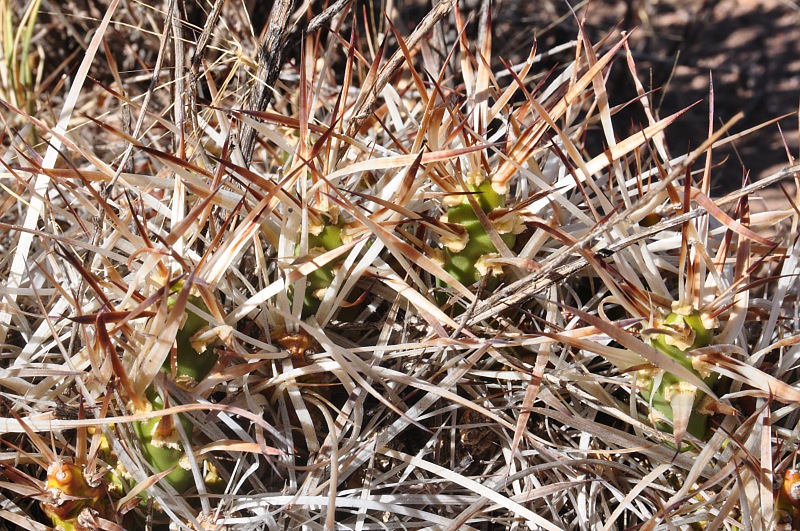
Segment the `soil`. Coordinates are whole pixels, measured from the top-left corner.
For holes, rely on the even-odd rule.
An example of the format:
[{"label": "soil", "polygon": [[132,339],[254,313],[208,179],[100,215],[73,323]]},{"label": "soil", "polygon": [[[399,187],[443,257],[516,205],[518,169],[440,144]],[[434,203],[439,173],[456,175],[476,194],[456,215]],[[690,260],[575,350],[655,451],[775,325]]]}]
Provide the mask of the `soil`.
[{"label": "soil", "polygon": [[[784,118],[734,142],[731,149],[717,150],[714,161],[722,167],[715,171],[714,195],[720,195],[740,186],[744,178],[757,179],[773,173],[790,164],[791,157],[797,157],[800,142],[797,111],[800,97],[800,6],[791,0],[654,0],[596,1],[574,8],[594,43],[608,34],[616,38],[624,29],[631,32],[630,40],[642,82],[653,91],[662,117],[699,102],[671,127],[667,135],[674,153],[683,153],[702,142],[708,136],[710,103],[713,88],[713,120],[716,127],[741,111],[746,117],[735,126],[736,133],[789,114]],[[496,34],[516,35],[514,47],[506,47],[495,37],[495,48],[499,50],[521,50],[525,36],[538,38],[540,50],[545,50],[576,36],[577,21],[564,0],[545,0],[526,2],[498,0],[494,5],[495,25],[508,28]],[[624,68],[618,68],[609,85],[623,94],[630,94],[630,79]],[[786,207],[786,199],[781,189],[771,189],[762,194],[770,200],[760,208]]]}]

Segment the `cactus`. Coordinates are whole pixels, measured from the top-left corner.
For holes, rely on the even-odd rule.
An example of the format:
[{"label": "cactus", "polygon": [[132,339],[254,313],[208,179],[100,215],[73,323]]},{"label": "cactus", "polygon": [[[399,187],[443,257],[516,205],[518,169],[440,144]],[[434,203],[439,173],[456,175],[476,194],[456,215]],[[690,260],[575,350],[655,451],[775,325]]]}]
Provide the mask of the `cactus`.
[{"label": "cactus", "polygon": [[[192,339],[200,330],[208,325],[207,321],[192,311],[187,309],[185,321],[176,334],[177,353],[176,358],[176,372],[175,377],[176,381],[191,384],[197,383],[207,376],[216,363],[219,357],[210,345],[202,345],[202,351],[198,351],[197,345],[193,343]],[[190,295],[189,302],[201,310],[208,313],[208,308],[201,297]],[[167,358],[162,368],[166,373],[171,373],[171,359]]]},{"label": "cactus", "polygon": [[[788,468],[796,450],[798,327],[796,282],[800,259],[798,203],[751,215],[748,200],[768,179],[713,199],[719,172],[732,170],[719,150],[742,136],[727,125],[703,139],[670,139],[671,124],[685,115],[718,120],[695,108],[668,115],[628,45],[650,33],[611,33],[601,42],[591,42],[581,14],[558,25],[558,34],[574,21],[577,39],[543,52],[506,32],[528,4],[516,1],[502,18],[503,33],[492,30],[492,2],[432,1],[430,13],[379,12],[381,2],[275,2],[267,22],[233,2],[92,2],[91,16],[70,17],[80,34],[94,35],[81,54],[63,58],[69,79],[39,75],[21,105],[17,87],[2,87],[3,171],[0,331],[3,395],[2,520],[13,526],[37,516],[66,531],[124,527],[225,528],[440,527],[578,529],[610,528],[769,527],[768,470]],[[30,66],[52,67],[41,54],[64,16],[35,16],[40,2],[3,2],[9,57],[24,57],[23,38],[31,35]],[[795,518],[794,498],[782,492],[774,506]],[[741,417],[717,415],[723,405],[743,410]],[[796,166],[768,181],[797,179]],[[78,417],[61,416],[61,405],[84,412]],[[687,143],[698,148],[687,154],[670,152]],[[129,41],[133,56],[113,48]],[[786,154],[797,150],[788,134]]]},{"label": "cactus", "polygon": [[[302,316],[307,317],[315,313],[326,290],[331,284],[335,276],[335,269],[342,259],[340,258],[315,270],[308,275]],[[308,237],[308,246],[310,255],[315,256],[342,246],[342,227],[338,225],[325,223],[318,234],[310,233]],[[299,253],[299,243],[295,251]]]},{"label": "cactus", "polygon": [[[165,479],[180,493],[185,491],[191,483],[192,474],[185,459],[186,451],[181,441],[173,416],[163,416],[133,423],[134,430],[143,450],[143,455],[149,464],[158,472],[172,470]],[[187,310],[185,320],[176,335],[175,381],[182,384],[194,385],[206,377],[218,360],[218,356],[210,346],[203,344],[203,352],[198,352],[193,341],[194,336],[207,325],[207,321],[191,310]],[[147,404],[154,412],[164,408],[164,399],[151,386],[147,392]],[[189,441],[192,441],[194,424],[183,415],[177,415]],[[190,295],[188,301],[200,309],[207,312],[208,308],[199,296]],[[168,357],[161,369],[168,374],[172,373],[172,360]],[[179,291],[184,288],[180,283],[173,291]]]},{"label": "cactus", "polygon": [[774,499],[776,511],[774,525],[774,529],[778,530],[795,531],[800,530],[800,471],[796,468],[788,468],[783,473],[781,478],[776,481],[776,486],[774,494]]},{"label": "cactus", "polygon": [[110,519],[112,512],[112,501],[109,496],[104,480],[100,478],[88,478],[83,467],[73,463],[55,461],[47,468],[47,478],[45,486],[45,500],[41,502],[42,509],[51,520],[56,529],[64,531],[88,531],[95,528],[92,523],[97,518]]},{"label": "cactus", "polygon": [[[465,286],[472,286],[483,280],[491,271],[490,276],[485,279],[484,288],[490,292],[496,289],[499,284],[503,269],[500,265],[491,262],[491,259],[499,257],[498,251],[469,200],[465,197],[461,202],[448,208],[441,221],[455,229],[453,235],[443,236],[441,242],[445,252],[444,269]],[[492,215],[505,214],[505,197],[494,190],[489,180],[484,180],[478,184],[468,184],[469,193],[474,194],[475,202],[491,221],[495,221]],[[515,215],[510,222],[496,223],[495,228],[503,241],[509,247],[513,247],[521,227]],[[445,297],[439,296],[440,305],[445,302]]]},{"label": "cactus", "polygon": [[[672,433],[674,426],[681,426],[685,423],[687,432],[700,439],[705,438],[709,411],[702,407],[706,395],[692,385],[671,373],[658,369],[648,369],[639,372],[642,395],[652,409],[650,417],[659,428]],[[692,354],[693,350],[711,345],[713,338],[713,322],[703,318],[700,312],[694,309],[668,313],[658,328],[667,330],[663,333],[654,334],[650,340],[651,345],[694,373],[711,387],[717,379],[717,374],[708,371],[698,363],[693,362]]]},{"label": "cactus", "polygon": [[[192,478],[192,473],[186,461],[186,453],[177,428],[174,424],[174,416],[166,416],[133,423],[134,430],[142,448],[143,455],[149,464],[158,472],[172,471],[164,478],[180,493],[185,492],[191,484]],[[187,419],[182,415],[177,415],[189,441],[191,441],[194,427],[191,421]],[[149,402],[155,411],[163,409],[164,403],[160,396],[148,396]]]}]

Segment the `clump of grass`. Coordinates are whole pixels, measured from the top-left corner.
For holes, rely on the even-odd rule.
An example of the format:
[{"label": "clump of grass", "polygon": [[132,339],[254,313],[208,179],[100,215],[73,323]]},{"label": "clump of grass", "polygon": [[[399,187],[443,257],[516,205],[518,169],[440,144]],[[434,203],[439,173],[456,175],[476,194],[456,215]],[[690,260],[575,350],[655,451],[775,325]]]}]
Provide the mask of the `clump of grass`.
[{"label": "clump of grass", "polygon": [[41,48],[38,54],[32,54],[33,34],[41,5],[40,1],[29,2],[23,10],[18,10],[12,2],[4,1],[0,3],[3,23],[0,27],[0,41],[4,47],[3,60],[0,66],[0,96],[15,105],[32,109],[28,104],[33,101],[34,77],[41,77],[41,70],[36,75],[37,67],[34,58],[42,53]]},{"label": "clump of grass", "polygon": [[[661,118],[653,110],[626,40],[592,43],[581,31],[562,64],[547,70],[536,47],[515,66],[499,61],[487,7],[472,21],[451,2],[439,2],[409,36],[339,1],[326,11],[270,17],[263,41],[283,46],[279,59],[260,47],[240,9],[219,1],[197,27],[175,4],[153,7],[111,2],[75,75],[56,121],[5,100],[4,187],[22,201],[4,201],[1,213],[10,232],[0,324],[4,348],[4,510],[0,516],[16,524],[36,515],[61,529],[136,528],[150,522],[193,529],[314,527],[483,529],[492,527],[561,529],[646,527],[763,528],[795,518],[790,485],[773,489],[772,476],[792,478],[796,439],[796,281],[800,251],[795,237],[764,237],[762,230],[784,221],[797,235],[798,209],[752,215],[749,200],[764,185],[796,177],[796,166],[721,198],[711,199],[714,149],[729,141],[734,119],[685,156],[671,156],[664,139],[679,114]],[[139,46],[142,72],[122,71],[101,38],[113,24]],[[249,95],[257,77],[284,65],[261,109]],[[605,90],[609,69],[623,69],[637,91],[622,98]],[[617,113],[635,107],[643,125],[625,133]],[[89,67],[104,54],[107,77],[89,82]],[[129,20],[148,20],[147,32],[133,32]],[[41,145],[14,131],[35,128]],[[143,78],[152,82],[146,93],[133,90]],[[253,151],[238,144],[253,131]]]}]

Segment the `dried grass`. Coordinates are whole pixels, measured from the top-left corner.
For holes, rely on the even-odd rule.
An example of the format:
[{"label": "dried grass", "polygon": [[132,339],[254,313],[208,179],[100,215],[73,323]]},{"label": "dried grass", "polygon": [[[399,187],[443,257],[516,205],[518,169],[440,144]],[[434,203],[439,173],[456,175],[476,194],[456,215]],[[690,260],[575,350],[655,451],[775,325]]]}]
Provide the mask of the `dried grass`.
[{"label": "dried grass", "polygon": [[[86,511],[76,529],[177,525],[188,529],[771,529],[795,509],[773,486],[793,467],[797,442],[798,276],[800,265],[797,196],[789,209],[751,217],[748,205],[762,187],[797,179],[797,165],[721,198],[711,198],[715,149],[736,139],[733,119],[687,155],[671,156],[665,139],[680,114],[658,117],[626,41],[593,43],[580,33],[550,72],[542,67],[548,52],[534,49],[519,65],[501,65],[488,8],[472,20],[452,2],[440,2],[408,37],[368,13],[338,1],[327,12],[303,5],[260,40],[240,6],[218,1],[212,6],[164,2],[155,7],[116,0],[89,4],[73,18],[51,11],[46,19],[67,31],[78,23],[96,29],[67,82],[23,91],[7,77],[21,65],[7,47],[2,71],[3,169],[0,340],[2,347],[2,519],[10,526],[41,530],[48,507],[61,507],[53,492],[53,463],[74,463],[107,494]],[[693,436],[675,417],[673,434],[652,419],[650,405],[640,392],[642,369],[667,371],[716,399],[708,437]],[[465,285],[442,259],[442,241],[462,236],[464,229],[440,216],[465,198],[498,253],[487,262],[504,273],[501,286]],[[690,307],[718,319],[713,343],[691,354],[721,378],[713,386],[650,341],[675,307]],[[181,493],[147,460],[133,426],[153,417],[173,429],[188,454],[191,486]],[[191,384],[176,377],[177,341],[188,311],[208,324],[191,337],[191,348],[220,355],[210,374]],[[488,175],[507,206],[484,213],[466,185],[477,174]],[[609,94],[605,82],[611,68],[628,72],[635,94]],[[3,44],[43,62],[35,30],[24,44],[3,35]],[[616,115],[636,107],[642,125],[629,131]],[[319,250],[322,227],[334,227],[342,241]],[[511,245],[497,228],[512,222],[523,228]],[[28,11],[1,2],[5,16],[18,20]],[[163,409],[152,411],[153,392],[164,397]],[[326,276],[321,293],[305,281]],[[266,42],[284,44],[277,59]],[[277,78],[261,74],[283,65]]]}]

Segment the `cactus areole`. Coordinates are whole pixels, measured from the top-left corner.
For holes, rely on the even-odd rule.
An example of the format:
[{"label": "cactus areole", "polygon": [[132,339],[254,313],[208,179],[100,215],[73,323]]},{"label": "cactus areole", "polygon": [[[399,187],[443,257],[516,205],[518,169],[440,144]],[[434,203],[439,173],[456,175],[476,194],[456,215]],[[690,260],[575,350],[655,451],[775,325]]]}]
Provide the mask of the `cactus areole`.
[{"label": "cactus areole", "polygon": [[664,319],[664,327],[675,332],[675,335],[665,333],[654,335],[651,339],[652,345],[688,368],[693,369],[691,361],[687,356],[688,352],[695,349],[709,346],[713,338],[713,329],[706,326],[699,311],[693,310],[688,315],[672,312]]},{"label": "cactus areole", "polygon": [[[211,346],[206,346],[202,352],[198,352],[191,339],[204,327],[208,325],[208,321],[191,311],[187,311],[186,320],[177,333],[176,338],[177,352],[176,379],[188,379],[195,384],[205,378],[217,362],[219,357]],[[192,295],[188,301],[203,311],[208,312],[208,308],[200,297]],[[165,362],[163,368],[165,372],[170,372],[170,361],[169,357]]]}]

